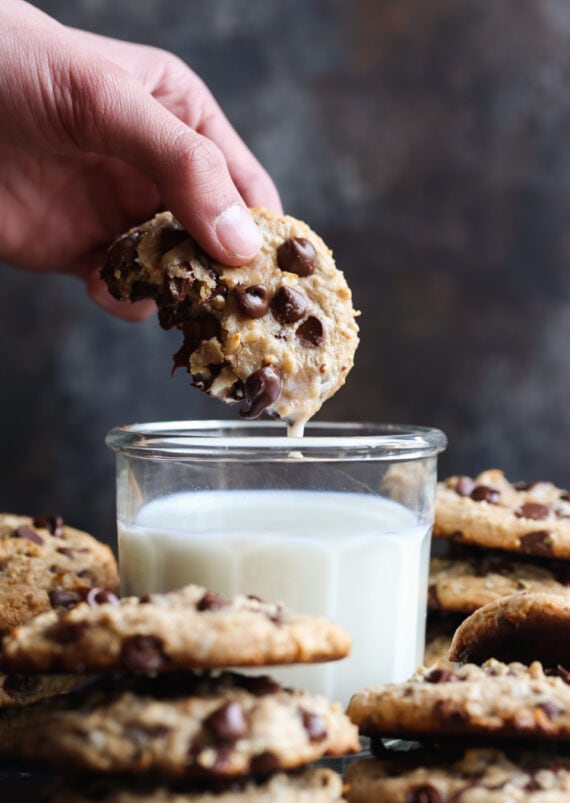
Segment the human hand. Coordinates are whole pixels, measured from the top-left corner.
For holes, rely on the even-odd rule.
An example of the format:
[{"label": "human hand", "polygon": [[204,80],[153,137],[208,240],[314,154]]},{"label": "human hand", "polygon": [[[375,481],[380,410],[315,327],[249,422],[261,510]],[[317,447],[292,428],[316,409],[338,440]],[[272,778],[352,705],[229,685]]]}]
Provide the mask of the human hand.
[{"label": "human hand", "polygon": [[242,265],[258,252],[262,238],[246,209],[260,204],[280,213],[280,199],[270,178],[236,133],[201,79],[173,54],[151,47],[131,44],[67,28],[21,0],[3,0],[0,10],[0,259],[33,271],[58,271],[76,275],[85,280],[91,297],[104,308],[127,319],[138,320],[148,316],[154,307],[149,300],[130,304],[113,300],[98,275],[108,244],[125,229],[152,216],[162,204],[171,210],[195,239],[214,258],[228,265]]}]

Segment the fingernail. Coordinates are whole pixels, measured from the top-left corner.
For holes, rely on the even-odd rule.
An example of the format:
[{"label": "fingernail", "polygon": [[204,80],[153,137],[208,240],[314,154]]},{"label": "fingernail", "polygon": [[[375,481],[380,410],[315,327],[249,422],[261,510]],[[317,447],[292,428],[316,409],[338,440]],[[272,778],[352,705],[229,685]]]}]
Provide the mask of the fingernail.
[{"label": "fingernail", "polygon": [[241,206],[236,204],[228,208],[218,216],[215,222],[215,231],[220,243],[228,255],[241,259],[252,258],[260,249],[263,241],[261,233],[247,210]]}]

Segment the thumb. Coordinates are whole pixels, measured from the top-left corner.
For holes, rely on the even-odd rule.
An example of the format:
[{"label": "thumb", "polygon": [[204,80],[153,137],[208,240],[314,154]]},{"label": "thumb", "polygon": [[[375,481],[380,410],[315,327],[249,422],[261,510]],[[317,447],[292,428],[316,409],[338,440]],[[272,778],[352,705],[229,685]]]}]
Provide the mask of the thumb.
[{"label": "thumb", "polygon": [[132,77],[109,61],[92,53],[88,62],[83,58],[71,66],[63,112],[58,110],[59,118],[75,145],[84,150],[116,157],[135,166],[155,183],[164,202],[181,223],[209,254],[225,264],[238,265],[249,261],[261,249],[262,237],[232,179],[223,153],[215,143],[196,132],[164,107]]}]

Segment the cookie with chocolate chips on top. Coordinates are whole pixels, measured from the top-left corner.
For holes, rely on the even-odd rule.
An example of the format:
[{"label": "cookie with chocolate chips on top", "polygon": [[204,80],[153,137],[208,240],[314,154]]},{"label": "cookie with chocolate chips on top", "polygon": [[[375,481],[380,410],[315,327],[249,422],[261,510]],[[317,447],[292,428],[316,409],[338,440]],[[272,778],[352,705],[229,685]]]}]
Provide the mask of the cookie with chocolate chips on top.
[{"label": "cookie with chocolate chips on top", "polygon": [[54,515],[34,517],[0,513],[0,631],[5,631],[53,608],[67,607],[84,600],[93,587],[102,587],[118,592],[119,580],[117,564],[110,548],[86,533],[66,525],[61,517]]},{"label": "cookie with chocolate chips on top", "polygon": [[250,263],[239,268],[223,266],[208,257],[169,212],[160,213],[151,220],[130,230],[112,245],[101,274],[114,298],[133,301],[146,297],[156,299],[161,326],[180,329],[184,343],[174,357],[174,369],[183,368],[190,373],[193,385],[226,402],[242,402],[241,416],[254,419],[265,413],[285,420],[298,434],[306,421],[344,384],[359,340],[350,290],[342,272],[337,269],[330,249],[305,223],[288,216],[278,216],[260,207],[250,212],[264,238],[261,251]]},{"label": "cookie with chocolate chips on top", "polygon": [[240,595],[228,599],[197,585],[189,585],[175,592],[117,599],[101,592],[69,610],[57,610],[38,617],[26,625],[14,629],[4,637],[0,647],[0,670],[12,672],[79,672],[116,671],[165,672],[183,669],[208,669],[225,667],[318,662],[343,658],[350,653],[350,637],[344,630],[322,617],[292,613],[282,605]]},{"label": "cookie with chocolate chips on top", "polygon": [[[74,694],[37,704],[33,718],[22,728],[15,749],[17,756],[54,765],[101,772],[134,774],[159,773],[164,776],[214,780],[265,776],[276,771],[296,768],[323,757],[357,752],[360,747],[357,731],[338,703],[330,703],[325,697],[283,688],[266,676],[254,677],[225,672],[217,676],[184,672],[171,675],[130,675],[118,680],[109,676]],[[18,720],[19,710],[8,711],[7,721]]]},{"label": "cookie with chocolate chips on top", "polygon": [[434,537],[448,539],[457,542],[546,557],[570,559],[570,494],[548,482],[521,483],[511,484],[501,470],[488,470],[473,478],[462,476],[453,476],[437,486]]}]

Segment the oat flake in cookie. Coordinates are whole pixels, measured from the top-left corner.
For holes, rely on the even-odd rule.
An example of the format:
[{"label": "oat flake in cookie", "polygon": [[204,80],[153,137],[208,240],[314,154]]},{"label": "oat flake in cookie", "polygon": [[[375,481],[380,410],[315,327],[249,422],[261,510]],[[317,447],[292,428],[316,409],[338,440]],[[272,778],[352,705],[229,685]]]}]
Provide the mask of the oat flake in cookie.
[{"label": "oat flake in cookie", "polygon": [[433,536],[460,542],[545,557],[570,558],[570,493],[548,482],[510,483],[500,470],[488,470],[473,478],[462,476],[454,476],[439,484],[436,493],[436,507]]},{"label": "oat flake in cookie", "polygon": [[92,587],[101,587],[117,591],[119,584],[118,570],[115,559],[109,547],[86,533],[67,526],[59,515],[51,515],[34,517],[0,513],[0,632],[21,624],[37,615],[55,608],[67,607],[84,600]]},{"label": "oat flake in cookie", "polygon": [[242,404],[241,416],[254,419],[265,413],[285,420],[295,434],[302,434],[303,425],[344,383],[352,364],[359,337],[350,290],[342,273],[336,267],[330,248],[304,223],[288,216],[278,216],[260,207],[250,211],[263,236],[262,249],[252,262],[242,267],[226,267],[212,260],[201,250],[169,212],[160,213],[151,220],[129,231],[113,244],[101,274],[113,296],[121,300],[156,299],[161,326],[180,329],[184,343],[174,357],[174,368],[184,368],[191,374],[193,385],[217,398]]}]

